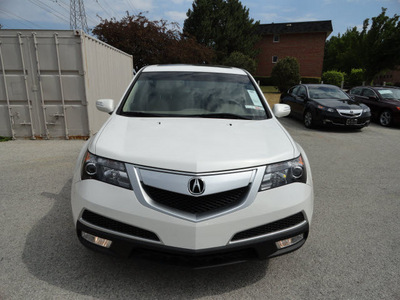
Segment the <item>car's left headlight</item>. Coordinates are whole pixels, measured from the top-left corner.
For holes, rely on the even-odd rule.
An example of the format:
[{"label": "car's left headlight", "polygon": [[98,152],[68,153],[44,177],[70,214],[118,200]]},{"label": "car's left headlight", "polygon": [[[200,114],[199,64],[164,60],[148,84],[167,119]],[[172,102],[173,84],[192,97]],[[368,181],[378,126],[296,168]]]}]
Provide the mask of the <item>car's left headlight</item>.
[{"label": "car's left headlight", "polygon": [[97,156],[87,151],[85,157],[82,163],[82,169],[81,176],[82,180],[89,179],[93,179],[128,189],[132,189],[127,171],[124,163],[117,161]]},{"label": "car's left headlight", "polygon": [[274,188],[295,182],[299,182],[306,183],[307,179],[306,168],[304,161],[301,155],[300,156],[292,160],[287,161],[273,164],[267,165],[260,188],[260,191],[262,191]]}]

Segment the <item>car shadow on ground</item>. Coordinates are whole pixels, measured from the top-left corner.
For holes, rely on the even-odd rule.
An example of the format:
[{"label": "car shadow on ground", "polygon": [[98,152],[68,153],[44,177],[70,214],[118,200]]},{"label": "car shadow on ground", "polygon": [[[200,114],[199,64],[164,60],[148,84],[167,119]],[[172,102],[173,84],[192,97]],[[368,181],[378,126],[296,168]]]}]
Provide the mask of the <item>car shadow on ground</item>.
[{"label": "car shadow on ground", "polygon": [[128,298],[189,298],[218,295],[250,285],[264,278],[268,267],[268,261],[256,261],[209,269],[196,270],[135,259],[120,259],[97,253],[87,249],[79,243],[73,226],[70,202],[70,196],[71,180],[69,180],[59,194],[43,193],[41,194],[54,200],[53,208],[32,228],[27,237],[22,258],[30,273],[39,279],[57,287],[83,295],[105,299]]}]

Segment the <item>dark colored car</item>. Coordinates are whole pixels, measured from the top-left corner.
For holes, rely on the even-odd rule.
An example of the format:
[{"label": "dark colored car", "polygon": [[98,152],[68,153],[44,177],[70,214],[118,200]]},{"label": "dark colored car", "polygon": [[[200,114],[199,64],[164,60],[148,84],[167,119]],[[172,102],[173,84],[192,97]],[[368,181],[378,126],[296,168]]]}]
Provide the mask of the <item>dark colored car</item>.
[{"label": "dark colored car", "polygon": [[305,126],[308,128],[318,125],[327,125],[344,126],[354,128],[362,128],[369,125],[371,114],[370,109],[364,104],[359,103],[354,100],[348,95],[336,86],[323,84],[300,84],[289,89],[288,92],[281,95],[280,102],[290,105],[291,109],[290,115],[303,120]]},{"label": "dark colored car", "polygon": [[400,124],[400,88],[392,87],[379,87],[361,86],[359,87],[355,87],[350,90],[350,96],[357,101],[365,104],[370,107],[372,115],[372,119],[377,121],[383,126],[389,126],[393,124]]}]

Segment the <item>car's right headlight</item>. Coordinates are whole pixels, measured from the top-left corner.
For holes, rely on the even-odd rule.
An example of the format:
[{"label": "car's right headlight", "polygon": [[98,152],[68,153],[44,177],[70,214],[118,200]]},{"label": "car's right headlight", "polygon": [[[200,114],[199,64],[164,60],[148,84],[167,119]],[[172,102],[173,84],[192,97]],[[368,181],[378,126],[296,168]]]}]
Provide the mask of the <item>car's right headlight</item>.
[{"label": "car's right headlight", "polygon": [[128,175],[124,163],[117,161],[97,156],[87,151],[84,159],[82,165],[81,180],[89,179],[93,179],[97,180],[114,185],[129,189],[132,189]]},{"label": "car's right headlight", "polygon": [[307,179],[306,168],[304,161],[301,155],[300,156],[292,160],[282,162],[273,164],[267,165],[263,179],[260,186],[260,191],[262,191],[274,188],[295,182],[299,182],[306,183]]},{"label": "car's right headlight", "polygon": [[336,111],[336,109],[327,107],[320,105],[316,106],[318,107],[318,109],[325,111],[331,112],[332,113]]}]

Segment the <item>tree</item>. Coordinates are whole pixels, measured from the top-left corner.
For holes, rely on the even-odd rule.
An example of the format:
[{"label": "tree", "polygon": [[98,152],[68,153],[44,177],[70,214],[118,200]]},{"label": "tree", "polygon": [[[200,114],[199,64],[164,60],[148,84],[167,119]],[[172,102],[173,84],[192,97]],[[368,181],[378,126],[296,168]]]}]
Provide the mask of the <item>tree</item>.
[{"label": "tree", "polygon": [[300,80],[299,65],[297,59],[293,57],[286,57],[279,61],[272,70],[271,74],[271,78],[274,83],[274,85],[278,88],[281,93],[285,92],[292,86],[298,84]]},{"label": "tree", "polygon": [[395,14],[394,17],[390,18],[385,15],[387,9],[383,8],[381,14],[376,17],[372,18],[372,23],[369,29],[369,19],[364,20],[363,30],[360,34],[362,43],[363,53],[362,59],[363,63],[361,67],[366,70],[365,75],[367,80],[371,81],[376,75],[385,70],[396,68],[400,63],[400,25],[399,16]]},{"label": "tree", "polygon": [[193,0],[192,8],[187,11],[187,18],[184,22],[183,32],[187,34],[195,37],[198,42],[206,46],[212,47],[216,52],[216,62],[221,63],[232,53],[237,51],[251,58],[256,58],[257,51],[254,46],[259,39],[257,28],[259,24],[249,17],[249,10],[238,0]]},{"label": "tree", "polygon": [[353,68],[359,68],[365,70],[365,78],[367,82],[371,82],[375,76],[384,71],[394,69],[400,65],[400,27],[399,16],[395,14],[392,18],[386,16],[386,9],[382,7],[382,12],[376,17],[372,17],[371,27],[369,18],[364,21],[362,32],[359,32],[356,27],[347,30],[343,36],[332,37],[326,44],[325,51],[324,66],[324,70],[337,70],[345,72],[349,74]]},{"label": "tree", "polygon": [[339,70],[350,74],[351,68],[357,68],[361,67],[362,63],[362,57],[360,51],[362,49],[360,37],[360,32],[357,31],[357,27],[348,30],[341,36],[339,33],[337,37],[331,37],[331,39],[327,41],[325,46],[324,65],[324,71],[333,70]]},{"label": "tree", "polygon": [[230,56],[225,59],[223,63],[225,65],[244,69],[253,74],[256,70],[256,61],[250,57],[240,52],[236,51],[230,54]]},{"label": "tree", "polygon": [[105,19],[93,29],[93,33],[101,40],[133,56],[134,63],[137,70],[149,64],[182,63],[191,63],[198,64],[211,62],[214,56],[213,50],[200,44],[193,38],[179,32],[175,24],[169,24],[166,20],[155,21],[151,21],[141,14],[135,15],[130,15],[128,14],[118,22],[115,18],[109,20]]}]

